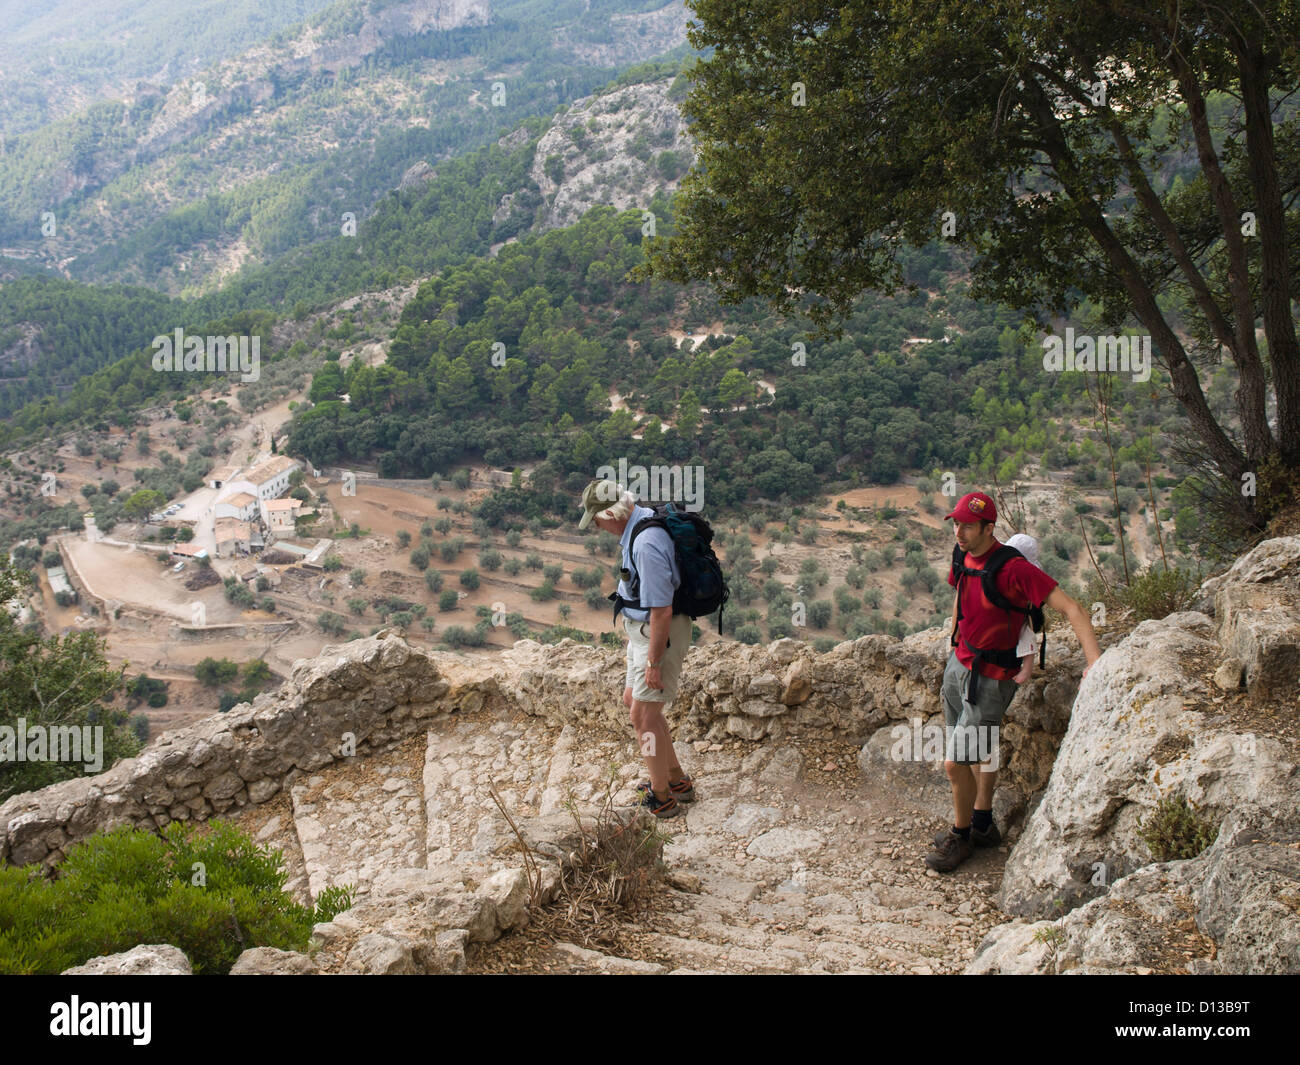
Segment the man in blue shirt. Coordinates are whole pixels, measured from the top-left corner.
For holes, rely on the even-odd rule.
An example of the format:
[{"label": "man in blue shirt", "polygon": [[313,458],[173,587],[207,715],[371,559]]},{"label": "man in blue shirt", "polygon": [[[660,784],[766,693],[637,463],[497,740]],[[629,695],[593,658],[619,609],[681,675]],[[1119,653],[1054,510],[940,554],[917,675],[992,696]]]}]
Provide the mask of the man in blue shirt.
[{"label": "man in blue shirt", "polygon": [[628,638],[624,699],[651,779],[640,786],[642,805],[661,818],[678,816],[682,803],[694,801],[693,784],[678,761],[662,709],[676,697],[683,659],[692,639],[691,617],[672,613],[674,593],[681,581],[674,545],[667,531],[656,526],[643,529],[629,550],[636,523],[653,515],[653,509],[637,505],[635,497],[614,481],[592,481],[583,492],[580,531],[594,521],[597,527],[620,538],[622,553],[622,576],[618,588],[623,625]]}]

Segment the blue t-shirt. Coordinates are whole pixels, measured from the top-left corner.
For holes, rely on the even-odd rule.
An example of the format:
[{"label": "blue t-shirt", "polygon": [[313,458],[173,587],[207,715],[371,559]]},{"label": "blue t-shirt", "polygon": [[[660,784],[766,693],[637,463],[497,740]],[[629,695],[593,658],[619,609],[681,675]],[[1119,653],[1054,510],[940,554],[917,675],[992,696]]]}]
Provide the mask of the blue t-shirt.
[{"label": "blue t-shirt", "polygon": [[[639,521],[654,514],[652,508],[635,505],[621,537],[622,567],[631,572],[631,579],[619,581],[618,594],[625,598],[633,598],[631,586],[639,575],[640,581],[640,602],[644,608],[672,605],[675,590],[680,584],[680,574],[672,539],[665,529],[654,527],[643,530],[636,538],[634,559],[630,556],[628,548],[633,529]],[[635,623],[649,620],[649,610],[624,607],[622,613]]]}]

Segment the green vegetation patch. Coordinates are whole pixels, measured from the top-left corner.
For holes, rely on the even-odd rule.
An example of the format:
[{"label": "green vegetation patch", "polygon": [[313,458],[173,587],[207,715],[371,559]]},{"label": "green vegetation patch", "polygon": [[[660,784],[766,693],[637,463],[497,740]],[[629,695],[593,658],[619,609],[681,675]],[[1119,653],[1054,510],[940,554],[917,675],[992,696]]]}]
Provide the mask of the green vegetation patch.
[{"label": "green vegetation patch", "polygon": [[94,957],[127,951],[140,944],[172,943],[186,953],[196,973],[226,973],[244,950],[263,945],[288,950],[305,950],[314,923],[328,921],[353,904],[353,888],[326,888],[313,908],[301,905],[283,890],[287,877],[280,853],[257,845],[250,837],[219,820],[201,826],[174,821],[158,836],[129,827],[98,834],[70,848],[56,880],[45,879],[37,866],[0,868],[0,974],[55,974]]}]

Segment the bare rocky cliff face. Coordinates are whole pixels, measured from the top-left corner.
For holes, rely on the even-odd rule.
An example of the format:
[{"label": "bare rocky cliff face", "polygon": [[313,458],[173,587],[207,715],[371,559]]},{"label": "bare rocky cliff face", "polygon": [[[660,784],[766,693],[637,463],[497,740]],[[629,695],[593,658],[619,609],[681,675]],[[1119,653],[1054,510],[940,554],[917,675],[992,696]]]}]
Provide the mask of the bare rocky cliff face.
[{"label": "bare rocky cliff face", "polygon": [[[679,968],[716,971],[1029,972],[1300,971],[1300,809],[1296,763],[1296,655],[1300,645],[1300,537],[1267,541],[1202,589],[1201,609],[1146,623],[1109,647],[1081,686],[1082,655],[1065,633],[1051,634],[1048,668],[1019,693],[1004,724],[997,812],[1011,853],[980,856],[952,878],[928,878],[920,860],[928,830],[946,823],[949,792],[940,766],[902,740],[942,721],[937,693],[947,646],[943,632],[858,639],[822,655],[791,639],[761,647],[721,644],[691,649],[670,719],[684,766],[710,783],[684,838],[665,849],[665,860],[697,883],[660,946]],[[554,892],[571,820],[563,807],[595,801],[609,772],[619,802],[631,802],[639,775],[621,703],[622,653],[566,642],[550,648],[525,640],[495,658],[429,655],[387,630],[299,662],[280,690],[159,740],[105,773],[13,797],[0,807],[0,861],[56,867],[70,843],[123,823],[152,831],[171,822],[223,815],[284,852],[290,889],[308,901],[333,884],[356,884],[358,905],[319,930],[317,956],[258,954],[239,971],[406,972],[460,971],[467,943],[488,941],[526,922],[526,884],[513,838],[485,795],[495,787],[541,852],[559,856],[547,872],[546,891]],[[1201,807],[1218,831],[1214,845],[1191,860],[1155,863],[1139,830],[1161,799],[1177,792]],[[818,751],[859,749],[858,763],[838,766]],[[759,934],[752,923],[779,921],[782,932]]]},{"label": "bare rocky cliff face", "polygon": [[[363,22],[354,32],[324,40],[316,29],[309,29],[282,49],[258,48],[241,57],[223,63],[214,82],[194,82],[175,86],[139,143],[137,156],[131,156],[130,163],[151,157],[202,130],[209,119],[234,104],[260,105],[274,97],[277,80],[288,80],[301,73],[327,72],[333,74],[357,67],[392,40],[466,26],[483,26],[492,22],[491,0],[409,0],[374,11],[366,8]],[[96,175],[101,183],[108,175]]]},{"label": "bare rocky cliff face", "polygon": [[574,225],[593,206],[608,204],[619,210],[646,206],[657,191],[672,192],[694,160],[694,149],[678,105],[669,98],[671,78],[628,86],[579,100],[559,116],[538,142],[530,175],[546,201],[533,228],[542,231]]}]

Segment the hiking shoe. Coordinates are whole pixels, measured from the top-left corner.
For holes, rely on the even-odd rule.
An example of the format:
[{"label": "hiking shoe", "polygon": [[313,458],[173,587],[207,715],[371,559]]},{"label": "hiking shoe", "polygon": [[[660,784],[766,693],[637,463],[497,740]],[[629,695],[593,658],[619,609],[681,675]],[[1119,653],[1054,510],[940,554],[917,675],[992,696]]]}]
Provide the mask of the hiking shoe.
[{"label": "hiking shoe", "polygon": [[[696,798],[692,780],[689,776],[685,776],[679,781],[669,783],[669,790],[679,803],[685,803],[694,802]],[[637,793],[643,796],[652,793],[652,784],[648,781],[643,781],[636,786]]]},{"label": "hiking shoe", "polygon": [[659,800],[651,790],[648,794],[644,794],[638,806],[647,810],[657,818],[664,819],[675,817],[682,813],[682,808],[676,797],[671,794],[666,800]]},{"label": "hiking shoe", "polygon": [[941,842],[925,858],[926,865],[935,871],[944,873],[953,871],[973,854],[974,848],[972,843],[953,832],[949,831]]},{"label": "hiking shoe", "polygon": [[[972,826],[970,837],[972,844],[977,847],[990,847],[998,845],[1001,841],[1001,834],[995,823],[991,824],[989,829],[982,833]],[[941,847],[945,837],[952,834],[951,829],[947,829],[935,834],[932,838],[935,847]]]}]

